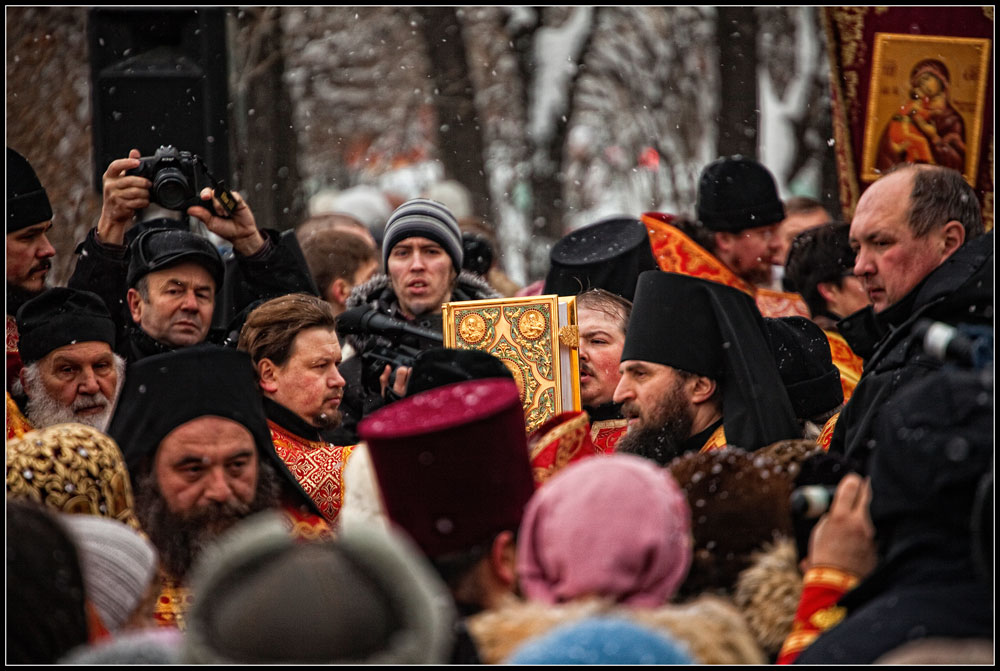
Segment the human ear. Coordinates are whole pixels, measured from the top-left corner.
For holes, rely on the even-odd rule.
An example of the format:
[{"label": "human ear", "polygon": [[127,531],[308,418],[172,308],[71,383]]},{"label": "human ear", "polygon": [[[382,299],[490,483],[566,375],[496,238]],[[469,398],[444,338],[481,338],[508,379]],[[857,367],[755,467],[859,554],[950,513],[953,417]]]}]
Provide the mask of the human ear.
[{"label": "human ear", "polygon": [[278,387],[275,373],[277,368],[273,361],[267,358],[262,358],[257,364],[257,368],[259,384],[263,391],[269,393],[276,393]]},{"label": "human ear", "polygon": [[691,394],[691,402],[696,404],[705,402],[712,398],[716,390],[716,381],[710,378],[703,376],[698,376],[693,379]]},{"label": "human ear", "polygon": [[128,289],[126,298],[131,316],[134,322],[137,324],[141,323],[141,316],[143,300],[141,296],[137,290],[133,288]]}]

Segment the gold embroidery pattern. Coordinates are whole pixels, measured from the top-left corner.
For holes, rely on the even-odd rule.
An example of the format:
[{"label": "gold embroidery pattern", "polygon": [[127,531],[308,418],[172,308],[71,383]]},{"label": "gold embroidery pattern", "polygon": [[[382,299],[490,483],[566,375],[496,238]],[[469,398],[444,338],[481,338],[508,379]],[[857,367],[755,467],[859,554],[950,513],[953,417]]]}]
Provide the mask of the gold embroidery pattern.
[{"label": "gold embroidery pattern", "polygon": [[846,615],[846,608],[838,606],[833,606],[819,610],[809,617],[809,623],[821,630],[826,631],[842,621]]},{"label": "gold embroidery pattern", "polygon": [[[533,468],[533,475],[536,485],[540,485],[564,467],[578,455],[584,447],[586,438],[588,434],[588,419],[584,412],[561,424],[547,433],[531,446],[531,461]],[[541,458],[546,453],[551,453],[551,463],[545,464],[550,458]],[[542,467],[533,465],[542,462]]]},{"label": "gold embroidery pattern", "polygon": [[857,577],[851,574],[836,568],[819,566],[821,567],[813,567],[808,570],[803,579],[804,584],[814,586],[825,587],[841,591],[846,591],[852,589],[859,581]]},{"label": "gold embroidery pattern", "polygon": [[7,439],[16,438],[20,438],[27,433],[33,430],[33,428],[29,421],[23,414],[11,396],[9,392],[6,392],[6,419]]},{"label": "gold embroidery pattern", "polygon": [[594,422],[591,427],[591,439],[598,451],[607,454],[614,452],[614,448],[619,439],[627,432],[627,419],[613,419]]},{"label": "gold embroidery pattern", "polygon": [[18,353],[19,334],[14,316],[6,315],[6,331],[5,335],[6,339],[6,350],[8,354],[14,353]]},{"label": "gold embroidery pattern", "polygon": [[329,443],[314,441],[308,441],[283,429],[273,422],[268,421],[276,453],[281,458],[326,519],[330,522],[335,521],[341,507],[343,496],[343,448]]},{"label": "gold embroidery pattern", "polygon": [[700,452],[708,452],[726,448],[727,442],[724,431],[724,426],[719,426],[712,434],[701,449]]},{"label": "gold embroidery pattern", "polygon": [[534,461],[541,452],[554,442],[561,443],[566,440],[569,445],[576,446],[570,451],[572,455],[582,446],[582,438],[588,423],[587,414],[580,414],[554,428],[532,443],[530,458]]},{"label": "gold embroidery pattern", "polygon": [[177,581],[166,576],[161,576],[161,590],[154,607],[153,618],[158,626],[165,627],[174,627],[182,631],[186,629],[185,616],[193,601],[189,588],[180,585]]},{"label": "gold embroidery pattern", "polygon": [[134,515],[132,487],[122,454],[114,440],[94,428],[80,424],[66,423],[28,432],[22,438],[7,440],[7,496],[36,501],[61,512],[93,514],[118,520],[138,530],[140,526]]},{"label": "gold embroidery pattern", "polygon": [[853,67],[863,48],[863,31],[865,19],[869,8],[863,7],[839,7],[831,10],[838,27],[838,31],[841,39],[842,63],[844,67]]}]

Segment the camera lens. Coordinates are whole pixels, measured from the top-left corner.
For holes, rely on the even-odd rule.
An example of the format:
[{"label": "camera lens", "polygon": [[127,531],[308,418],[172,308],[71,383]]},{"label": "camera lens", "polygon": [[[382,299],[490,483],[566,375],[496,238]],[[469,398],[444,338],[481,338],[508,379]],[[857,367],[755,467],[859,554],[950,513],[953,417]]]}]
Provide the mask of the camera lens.
[{"label": "camera lens", "polygon": [[188,180],[178,168],[164,168],[159,171],[154,178],[151,191],[152,199],[166,209],[182,211],[186,209],[184,206],[194,195]]}]

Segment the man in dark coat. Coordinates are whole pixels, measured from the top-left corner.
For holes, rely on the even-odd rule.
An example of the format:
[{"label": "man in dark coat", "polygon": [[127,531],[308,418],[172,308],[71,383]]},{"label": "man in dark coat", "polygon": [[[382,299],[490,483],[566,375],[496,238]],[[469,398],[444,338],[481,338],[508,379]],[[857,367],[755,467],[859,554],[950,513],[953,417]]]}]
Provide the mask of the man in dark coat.
[{"label": "man in dark coat", "polygon": [[[877,566],[860,583],[828,611],[827,623],[846,612],[846,617],[811,643],[795,661],[810,664],[870,664],[904,644],[917,639],[993,639],[992,561],[982,551],[992,552],[993,517],[982,513],[991,506],[993,454],[993,372],[946,369],[928,375],[902,388],[886,405],[874,435],[880,446],[872,453],[870,518],[877,550]],[[823,541],[838,548],[840,554],[865,543],[849,532]],[[851,570],[852,559],[820,562],[828,568]],[[814,534],[810,553],[825,551]]]},{"label": "man in dark coat", "polygon": [[[104,176],[104,199],[99,223],[76,249],[79,257],[68,286],[94,292],[103,298],[120,329],[118,349],[128,361],[206,341],[222,344],[231,334],[225,326],[255,301],[294,292],[317,293],[294,236],[283,236],[272,230],[259,229],[249,205],[236,193],[232,194],[237,206],[230,217],[219,216],[223,209],[208,187],[200,193],[204,206],[191,206],[186,213],[166,212],[170,217],[138,223],[129,230],[139,212],[151,207],[150,179],[126,172],[139,166],[139,150],[132,150],[129,158],[113,160]],[[182,214],[188,214],[200,220],[208,230],[224,239],[233,249],[224,259],[209,238],[189,231]],[[148,276],[170,270],[170,276],[157,276],[155,283]]]},{"label": "man in dark coat", "polygon": [[860,197],[849,235],[857,256],[854,272],[862,279],[873,305],[843,319],[838,325],[854,351],[865,359],[862,378],[837,421],[829,451],[842,453],[864,474],[873,448],[872,437],[883,407],[905,383],[921,378],[942,365],[940,359],[926,349],[918,324],[923,319],[958,327],[993,327],[993,232],[984,235],[981,212],[975,194],[958,171],[935,166],[907,165],[880,178]]},{"label": "man in dark coat", "polygon": [[[382,250],[383,274],[377,275],[366,283],[355,288],[347,302],[348,309],[367,305],[377,312],[427,332],[442,333],[441,305],[446,302],[495,298],[499,295],[483,280],[470,272],[461,270],[464,256],[461,232],[454,216],[444,205],[427,199],[412,199],[393,211],[385,227]],[[395,354],[414,353],[442,345],[440,340],[411,335],[393,338],[371,333],[356,333],[348,337],[342,329],[340,334],[358,354],[344,363],[340,370],[347,383],[342,407],[343,424],[334,438],[339,445],[357,443],[356,427],[360,419],[385,404],[385,388],[402,397],[409,368],[404,365],[390,383],[391,365],[370,359],[372,352],[382,347]]]}]

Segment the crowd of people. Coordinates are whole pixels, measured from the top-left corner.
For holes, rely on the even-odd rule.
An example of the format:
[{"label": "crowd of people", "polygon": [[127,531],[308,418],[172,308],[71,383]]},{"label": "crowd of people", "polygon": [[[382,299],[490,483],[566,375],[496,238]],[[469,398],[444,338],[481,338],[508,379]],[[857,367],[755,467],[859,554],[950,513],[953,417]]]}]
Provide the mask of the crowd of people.
[{"label": "crowd of people", "polygon": [[[868,187],[845,223],[808,198],[782,202],[769,170],[749,157],[722,157],[703,168],[693,217],[656,211],[611,217],[570,232],[552,247],[548,275],[520,288],[503,277],[484,224],[425,194],[373,218],[347,207],[317,214],[285,232],[260,226],[241,194],[205,189],[185,213],[163,209],[137,149],[106,168],[101,217],[76,249],[76,265],[65,286],[50,286],[52,203],[27,158],[7,148],[7,663],[769,664],[993,663],[993,232],[984,230],[981,202],[958,171],[932,164],[898,164]],[[443,303],[552,294],[575,297],[580,409],[567,409],[528,432],[522,388],[502,360],[486,352],[443,347]]]}]

